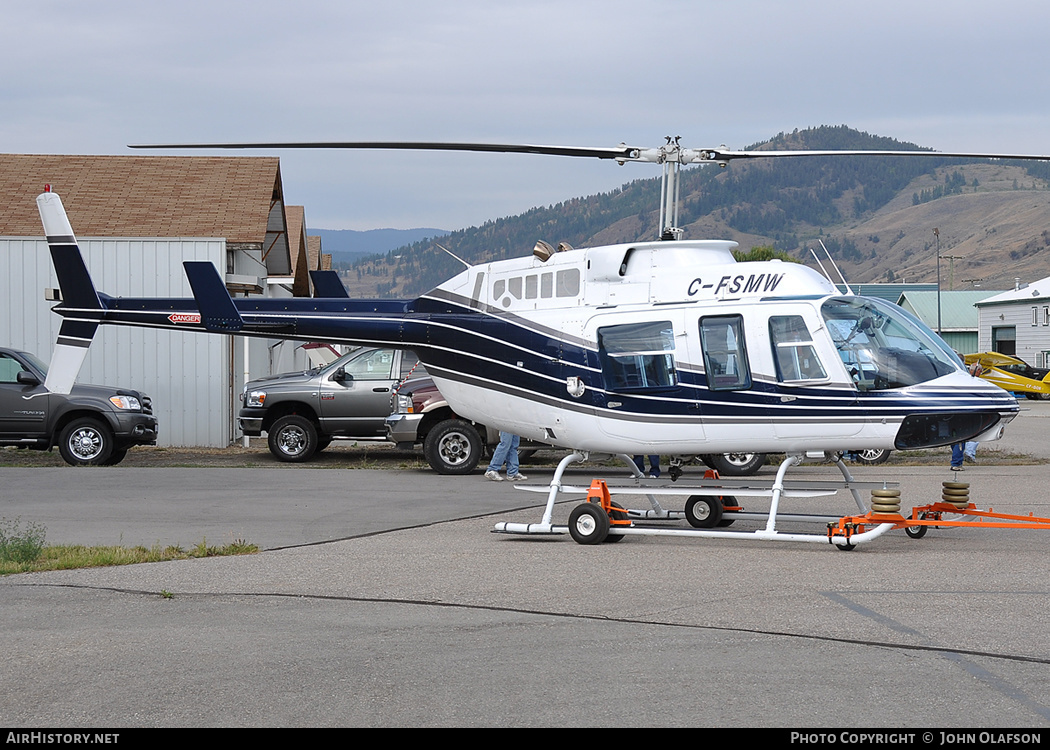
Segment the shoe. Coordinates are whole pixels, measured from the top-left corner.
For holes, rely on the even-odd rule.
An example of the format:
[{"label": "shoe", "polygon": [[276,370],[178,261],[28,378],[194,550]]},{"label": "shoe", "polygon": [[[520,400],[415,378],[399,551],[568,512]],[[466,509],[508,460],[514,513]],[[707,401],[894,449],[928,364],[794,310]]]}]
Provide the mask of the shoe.
[{"label": "shoe", "polygon": [[962,466],[952,466],[950,467],[952,471],[959,472],[964,470]]},{"label": "shoe", "polygon": [[522,474],[518,473],[512,476],[508,476],[507,479],[513,481],[525,481],[529,478]]},{"label": "shoe", "polygon": [[502,476],[496,471],[492,470],[486,471],[484,476],[489,480],[499,482],[504,481]]},{"label": "shoe", "polygon": [[657,479],[660,477],[660,473],[661,472],[657,471],[650,470],[648,474],[648,477],[652,479]]},{"label": "shoe", "polygon": [[964,455],[964,462],[972,464],[977,464],[977,460],[976,460],[975,456]]}]

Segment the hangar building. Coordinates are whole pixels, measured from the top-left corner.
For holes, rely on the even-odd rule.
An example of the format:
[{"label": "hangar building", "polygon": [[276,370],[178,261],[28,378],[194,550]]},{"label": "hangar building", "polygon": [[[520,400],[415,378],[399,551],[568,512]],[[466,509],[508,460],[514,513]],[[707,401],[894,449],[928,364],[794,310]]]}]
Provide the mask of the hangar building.
[{"label": "hangar building", "polygon": [[[58,286],[34,199],[48,183],[61,196],[97,289],[114,296],[192,297],[182,266],[184,260],[208,260],[217,266],[232,294],[274,297],[309,296],[308,256],[320,257],[320,248],[308,249],[303,208],[285,206],[278,158],[264,157],[0,155],[0,344],[33,352],[48,362],[61,324],[44,292]],[[77,381],[138,388],[150,395],[160,424],[160,445],[225,447],[235,439],[239,391],[246,379],[307,366],[308,360],[293,341],[235,338],[214,334],[100,326]]]}]

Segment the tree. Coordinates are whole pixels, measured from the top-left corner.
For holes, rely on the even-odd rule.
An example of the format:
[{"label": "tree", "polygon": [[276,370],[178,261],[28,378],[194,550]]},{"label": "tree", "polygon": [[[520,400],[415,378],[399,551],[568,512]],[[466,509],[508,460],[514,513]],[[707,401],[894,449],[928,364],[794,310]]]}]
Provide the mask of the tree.
[{"label": "tree", "polygon": [[766,261],[777,259],[787,262],[799,263],[800,261],[783,251],[775,249],[773,246],[754,246],[747,252],[736,250],[733,251],[734,258],[739,262],[745,262]]}]

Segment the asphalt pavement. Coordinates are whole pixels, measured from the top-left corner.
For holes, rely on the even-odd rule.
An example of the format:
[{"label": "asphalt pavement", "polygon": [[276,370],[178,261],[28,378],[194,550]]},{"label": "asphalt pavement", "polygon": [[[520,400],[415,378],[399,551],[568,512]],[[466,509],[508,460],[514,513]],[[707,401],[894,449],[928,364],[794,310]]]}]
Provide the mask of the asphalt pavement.
[{"label": "asphalt pavement", "polygon": [[[1050,727],[1049,531],[938,527],[917,541],[898,530],[847,553],[828,545],[666,537],[629,537],[617,544],[579,546],[566,536],[526,538],[490,533],[496,521],[538,521],[543,498],[474,476],[441,478],[427,471],[272,469],[0,469],[1,515],[45,523],[50,543],[194,545],[248,539],[266,549],[257,555],[11,576],[0,579],[0,626],[5,634],[0,724],[11,727],[509,726],[912,727]],[[1046,464],[1016,466],[986,461],[953,476],[945,465],[855,467],[856,478],[899,481],[906,507],[936,501],[943,480],[967,479],[975,504],[1004,512],[1050,517]],[[1046,458],[1050,403],[1029,402],[999,446],[982,445],[979,458],[996,449]],[[850,513],[852,500],[843,496],[792,502],[791,511]],[[835,469],[806,465],[795,476],[833,480]],[[530,472],[530,485],[550,481],[550,469]],[[574,501],[557,506],[555,521],[565,522]],[[573,471],[573,481],[587,482],[592,471]]]}]

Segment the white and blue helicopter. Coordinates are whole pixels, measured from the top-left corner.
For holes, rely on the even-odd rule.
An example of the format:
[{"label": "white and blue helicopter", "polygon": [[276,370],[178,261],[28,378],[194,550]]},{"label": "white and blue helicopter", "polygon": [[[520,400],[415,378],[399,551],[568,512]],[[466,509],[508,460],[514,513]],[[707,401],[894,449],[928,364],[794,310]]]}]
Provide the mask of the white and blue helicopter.
[{"label": "white and blue helicopter", "polygon": [[[232,299],[217,269],[209,262],[185,262],[193,299],[114,298],[95,291],[58,194],[46,190],[37,200],[63,299],[53,310],[64,318],[46,386],[54,391],[70,388],[98,325],[138,326],[347,344],[397,346],[415,351],[457,414],[568,451],[547,487],[548,501],[539,523],[501,523],[495,531],[528,534],[570,533],[580,543],[596,543],[650,530],[640,522],[686,519],[692,527],[677,532],[743,538],[831,542],[846,550],[893,527],[884,523],[862,533],[786,534],[775,529],[780,498],[830,494],[828,487],[791,488],[784,474],[806,456],[826,455],[836,462],[862,514],[870,511],[840,457],[843,451],[877,448],[905,450],[996,439],[1019,411],[1015,398],[996,386],[971,376],[955,353],[924,324],[897,306],[840,292],[829,278],[804,265],[777,261],[737,263],[729,240],[684,240],[677,223],[679,169],[686,164],[726,164],[738,159],[844,155],[921,156],[1050,160],[1048,156],[900,151],[732,151],[726,148],[686,149],[670,137],[662,148],[616,147],[609,149],[487,144],[357,142],[314,144],[284,143],[161,145],[148,148],[320,148],[417,149],[534,153],[656,163],[664,167],[659,240],[577,249],[539,242],[531,255],[472,266],[416,299],[350,300],[337,282],[327,284],[329,297],[302,299]],[[771,488],[724,480],[707,487],[634,486],[627,491],[649,495],[651,509],[632,512],[588,502],[573,510],[568,527],[552,524],[554,506],[566,468],[594,453],[623,455],[648,454],[682,457],[742,451],[787,453]],[[754,533],[719,528],[747,516],[725,497],[772,497],[764,528]],[[685,511],[665,510],[657,499],[663,495],[688,496]]]}]

